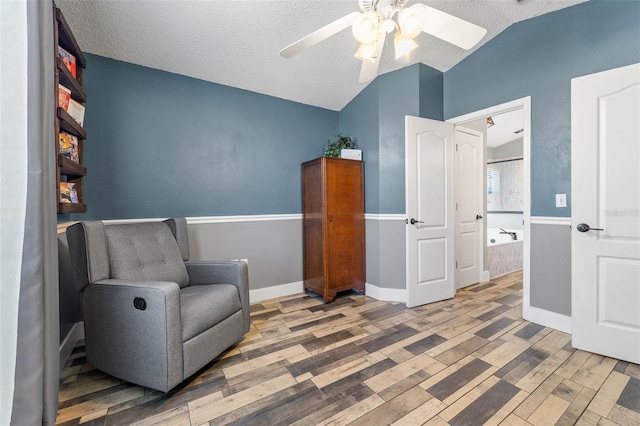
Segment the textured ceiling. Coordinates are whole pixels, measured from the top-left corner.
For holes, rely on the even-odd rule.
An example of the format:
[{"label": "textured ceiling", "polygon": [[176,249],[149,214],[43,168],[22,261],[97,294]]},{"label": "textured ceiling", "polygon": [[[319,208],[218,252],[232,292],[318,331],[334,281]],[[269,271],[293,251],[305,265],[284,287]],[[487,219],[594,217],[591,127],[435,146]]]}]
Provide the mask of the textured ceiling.
[{"label": "textured ceiling", "polygon": [[522,109],[516,110],[492,116],[495,125],[487,129],[487,146],[492,147],[496,147],[523,137],[521,133],[514,133],[524,128],[524,114]]},{"label": "textured ceiling", "polygon": [[[83,51],[119,60],[333,110],[340,110],[367,85],[358,82],[360,62],[353,57],[358,45],[350,30],[346,30],[290,59],[279,56],[279,50],[311,32],[351,12],[359,10],[357,0],[57,0]],[[474,50],[514,23],[585,1],[581,0],[529,0],[519,4],[514,0],[411,0],[408,4],[423,3],[487,28],[488,33]],[[448,70],[471,53],[422,32],[416,39],[420,47],[406,60],[394,61],[392,43],[383,50],[379,75],[419,62],[442,71]]]}]

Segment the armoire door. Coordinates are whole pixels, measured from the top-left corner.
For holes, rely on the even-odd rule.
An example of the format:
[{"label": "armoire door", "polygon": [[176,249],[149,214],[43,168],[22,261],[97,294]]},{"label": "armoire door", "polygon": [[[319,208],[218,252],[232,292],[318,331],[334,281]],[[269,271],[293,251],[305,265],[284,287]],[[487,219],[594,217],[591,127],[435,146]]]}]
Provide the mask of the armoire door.
[{"label": "armoire door", "polygon": [[355,288],[362,292],[364,291],[364,216],[364,199],[362,179],[362,162],[353,160],[327,161],[326,184],[327,214],[327,238],[328,270],[327,284],[331,291],[340,291]]}]

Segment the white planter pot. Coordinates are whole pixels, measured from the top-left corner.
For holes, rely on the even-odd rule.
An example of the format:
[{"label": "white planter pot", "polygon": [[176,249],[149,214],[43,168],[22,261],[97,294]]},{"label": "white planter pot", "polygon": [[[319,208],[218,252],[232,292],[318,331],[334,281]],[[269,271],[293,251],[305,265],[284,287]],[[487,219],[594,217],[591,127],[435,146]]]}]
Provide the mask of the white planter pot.
[{"label": "white planter pot", "polygon": [[358,160],[362,161],[362,150],[358,149],[341,149],[341,158],[347,159]]}]

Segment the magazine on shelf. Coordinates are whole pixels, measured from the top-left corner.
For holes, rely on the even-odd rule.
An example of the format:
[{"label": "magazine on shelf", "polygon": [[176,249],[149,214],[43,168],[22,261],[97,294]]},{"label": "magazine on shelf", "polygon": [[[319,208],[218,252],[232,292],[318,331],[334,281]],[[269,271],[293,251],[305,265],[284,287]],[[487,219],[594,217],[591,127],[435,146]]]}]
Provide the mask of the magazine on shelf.
[{"label": "magazine on shelf", "polygon": [[60,203],[78,203],[79,201],[75,183],[69,182],[60,182]]},{"label": "magazine on shelf", "polygon": [[69,105],[67,111],[72,118],[80,124],[80,126],[83,126],[84,117],[85,111],[85,107],[81,104],[73,99],[69,99]]},{"label": "magazine on shelf", "polygon": [[60,46],[58,46],[58,55],[62,60],[65,65],[69,70],[74,78],[76,78],[76,57],[66,50]]},{"label": "magazine on shelf", "polygon": [[71,90],[60,84],[59,83],[58,98],[58,103],[59,107],[61,107],[65,110],[69,110],[69,104],[71,97]]},{"label": "magazine on shelf", "polygon": [[74,136],[63,131],[59,133],[59,152],[64,156],[77,163],[79,162],[78,137]]}]

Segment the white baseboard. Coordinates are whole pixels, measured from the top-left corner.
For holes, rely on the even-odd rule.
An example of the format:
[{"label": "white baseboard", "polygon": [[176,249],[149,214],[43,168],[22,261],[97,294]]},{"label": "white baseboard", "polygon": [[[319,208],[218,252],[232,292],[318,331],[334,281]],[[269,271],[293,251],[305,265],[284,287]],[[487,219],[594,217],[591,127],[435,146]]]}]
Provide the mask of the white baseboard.
[{"label": "white baseboard", "polygon": [[75,323],[67,335],[64,339],[60,346],[60,371],[63,367],[72,352],[78,341],[84,338],[84,324],[81,320],[81,322]]},{"label": "white baseboard", "polygon": [[[304,286],[302,281],[268,287],[260,289],[250,290],[250,303],[256,303],[270,299],[292,295],[304,292]],[[395,289],[383,288],[367,283],[365,285],[366,295],[374,299],[383,301],[398,302],[406,303],[406,289]]]},{"label": "white baseboard", "polygon": [[487,270],[486,270],[482,272],[481,277],[481,282],[486,282],[490,281],[490,272]]},{"label": "white baseboard", "polygon": [[566,333],[571,334],[572,330],[572,319],[570,316],[564,315],[538,308],[529,306],[530,307],[523,306],[523,318],[528,321],[558,330]]},{"label": "white baseboard", "polygon": [[394,302],[399,302],[406,303],[407,297],[406,293],[406,289],[397,289],[383,288],[376,286],[372,284],[366,283],[365,287],[366,295],[376,300]]},{"label": "white baseboard", "polygon": [[305,292],[304,291],[303,281],[290,283],[259,289],[250,290],[249,295],[250,299],[250,303],[257,303],[266,300],[301,293]]}]

